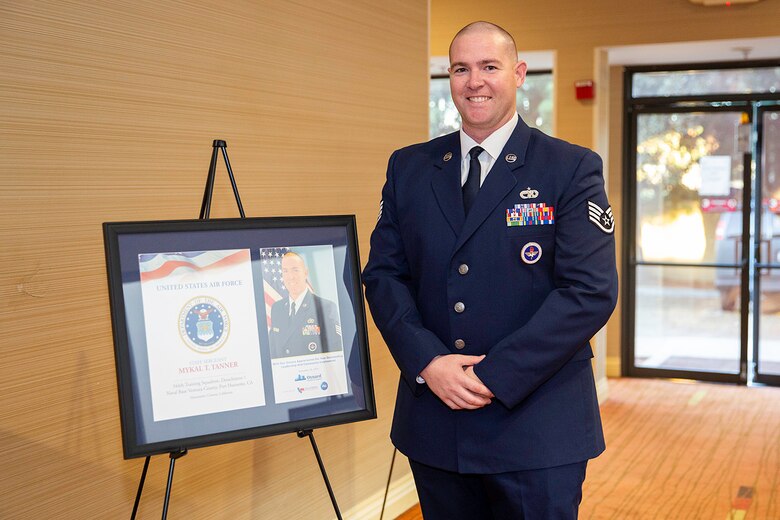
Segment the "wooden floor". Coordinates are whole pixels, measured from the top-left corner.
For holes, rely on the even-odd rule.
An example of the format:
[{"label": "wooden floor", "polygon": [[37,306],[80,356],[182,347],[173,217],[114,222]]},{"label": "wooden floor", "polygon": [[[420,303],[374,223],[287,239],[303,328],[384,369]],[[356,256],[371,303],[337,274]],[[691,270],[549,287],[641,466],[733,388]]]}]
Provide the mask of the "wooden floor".
[{"label": "wooden floor", "polygon": [[[750,388],[713,384],[641,379],[609,379],[609,400],[601,408],[608,450],[589,464],[580,513],[580,519],[631,520],[653,519],[780,520],[780,388]],[[420,520],[422,516],[417,506],[400,516],[398,520]]]}]

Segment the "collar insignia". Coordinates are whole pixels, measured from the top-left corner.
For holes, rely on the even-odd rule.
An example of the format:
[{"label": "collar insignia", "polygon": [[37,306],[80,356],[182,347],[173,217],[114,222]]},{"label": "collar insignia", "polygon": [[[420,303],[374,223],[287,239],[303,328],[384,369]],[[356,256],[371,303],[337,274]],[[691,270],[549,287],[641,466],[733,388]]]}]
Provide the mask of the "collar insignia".
[{"label": "collar insignia", "polygon": [[508,153],[505,157],[506,162],[511,163],[512,163],[516,162],[517,158],[517,157],[515,154],[511,153],[509,155]]},{"label": "collar insignia", "polygon": [[452,152],[448,152],[443,156],[443,160],[446,162],[450,160],[453,156]]}]

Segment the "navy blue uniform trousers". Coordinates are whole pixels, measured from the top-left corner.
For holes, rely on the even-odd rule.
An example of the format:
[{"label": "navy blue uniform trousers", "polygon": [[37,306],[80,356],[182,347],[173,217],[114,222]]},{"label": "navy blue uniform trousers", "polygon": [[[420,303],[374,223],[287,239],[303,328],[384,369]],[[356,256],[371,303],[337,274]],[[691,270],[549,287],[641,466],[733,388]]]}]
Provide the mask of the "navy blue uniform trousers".
[{"label": "navy blue uniform trousers", "polygon": [[409,460],[425,520],[576,520],[582,496],[582,486],[585,477],[587,461],[549,468],[493,474],[462,474],[439,469]]}]

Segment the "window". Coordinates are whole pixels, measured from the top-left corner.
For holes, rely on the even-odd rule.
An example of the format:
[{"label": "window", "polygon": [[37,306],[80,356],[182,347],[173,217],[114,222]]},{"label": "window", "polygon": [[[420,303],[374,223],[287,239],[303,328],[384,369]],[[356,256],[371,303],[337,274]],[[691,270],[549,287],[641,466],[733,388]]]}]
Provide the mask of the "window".
[{"label": "window", "polygon": [[[553,107],[553,76],[551,71],[528,72],[525,82],[517,92],[517,110],[525,122],[531,127],[535,127],[548,134],[552,135]],[[461,123],[460,116],[450,96],[449,77],[437,75],[431,77],[430,86],[429,115],[430,137],[433,138],[459,130]]]},{"label": "window", "polygon": [[721,94],[780,93],[780,67],[751,67],[749,68],[660,71],[641,72],[633,74],[632,83],[632,98],[650,97],[691,96]]}]

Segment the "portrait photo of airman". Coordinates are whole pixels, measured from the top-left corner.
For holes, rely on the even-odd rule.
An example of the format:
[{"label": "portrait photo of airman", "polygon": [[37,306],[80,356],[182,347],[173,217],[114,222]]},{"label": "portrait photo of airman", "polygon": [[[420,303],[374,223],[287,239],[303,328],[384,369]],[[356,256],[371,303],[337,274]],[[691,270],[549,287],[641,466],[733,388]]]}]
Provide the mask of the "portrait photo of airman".
[{"label": "portrait photo of airman", "polygon": [[314,293],[309,278],[309,270],[303,257],[297,253],[290,251],[281,256],[281,276],[288,295],[275,302],[271,308],[271,323],[269,334],[272,358],[279,358],[342,351],[341,327],[336,303]]}]

